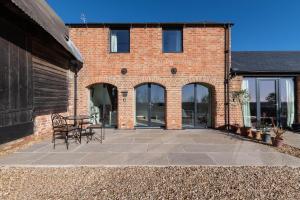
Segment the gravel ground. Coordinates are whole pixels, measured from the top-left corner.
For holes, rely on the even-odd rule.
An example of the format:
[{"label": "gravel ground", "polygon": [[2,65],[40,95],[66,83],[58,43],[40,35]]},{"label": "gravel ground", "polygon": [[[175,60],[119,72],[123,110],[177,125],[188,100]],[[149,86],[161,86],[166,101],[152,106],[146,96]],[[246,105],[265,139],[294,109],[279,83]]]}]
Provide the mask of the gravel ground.
[{"label": "gravel ground", "polygon": [[0,199],[294,199],[300,199],[300,168],[278,167],[126,167],[122,168],[116,167],[100,167],[96,168],[88,167],[70,167],[68,168],[0,168]]},{"label": "gravel ground", "polygon": [[278,148],[276,148],[276,150],[282,153],[283,153],[296,157],[300,158],[300,149],[292,146],[290,145],[284,144],[282,147]]}]

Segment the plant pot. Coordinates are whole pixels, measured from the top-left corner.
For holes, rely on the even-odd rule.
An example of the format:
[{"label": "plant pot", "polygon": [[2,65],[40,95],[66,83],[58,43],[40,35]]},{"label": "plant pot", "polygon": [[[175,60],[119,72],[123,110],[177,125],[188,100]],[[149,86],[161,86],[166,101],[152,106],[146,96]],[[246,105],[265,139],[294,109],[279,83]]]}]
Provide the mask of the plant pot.
[{"label": "plant pot", "polygon": [[283,145],[283,141],[285,140],[281,139],[276,139],[275,137],[273,144],[273,146],[278,147],[282,147]]},{"label": "plant pot", "polygon": [[255,134],[255,139],[258,140],[262,140],[262,131],[261,130],[257,130]]},{"label": "plant pot", "polygon": [[238,134],[240,130],[240,126],[237,124],[233,124],[235,125],[231,125],[231,131],[236,134]]},{"label": "plant pot", "polygon": [[262,138],[263,142],[268,143],[272,142],[271,141],[271,135],[266,133],[262,135],[263,137]]},{"label": "plant pot", "polygon": [[241,132],[242,137],[243,136],[252,138],[252,134],[251,127],[242,127],[240,128]]}]

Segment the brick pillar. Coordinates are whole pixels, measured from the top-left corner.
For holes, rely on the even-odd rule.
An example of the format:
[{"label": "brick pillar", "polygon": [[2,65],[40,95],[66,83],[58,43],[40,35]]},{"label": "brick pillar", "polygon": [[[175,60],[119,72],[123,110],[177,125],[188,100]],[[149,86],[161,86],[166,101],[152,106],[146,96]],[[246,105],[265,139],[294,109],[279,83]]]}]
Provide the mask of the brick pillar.
[{"label": "brick pillar", "polygon": [[181,101],[181,89],[182,88],[173,86],[166,89],[166,128],[169,129],[181,129],[182,127],[182,113],[181,106],[182,108]]},{"label": "brick pillar", "polygon": [[[130,89],[130,90],[123,88],[118,88],[118,128],[121,129],[134,129],[134,107],[135,103],[134,94],[134,89]],[[126,91],[127,91],[127,97],[123,97],[123,96],[122,92]]]}]

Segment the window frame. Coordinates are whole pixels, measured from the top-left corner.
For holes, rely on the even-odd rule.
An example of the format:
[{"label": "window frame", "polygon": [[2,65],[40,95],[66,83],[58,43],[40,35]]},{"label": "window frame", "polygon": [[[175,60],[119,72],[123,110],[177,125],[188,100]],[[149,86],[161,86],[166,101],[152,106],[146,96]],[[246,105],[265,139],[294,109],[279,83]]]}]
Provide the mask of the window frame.
[{"label": "window frame", "polygon": [[[184,33],[183,32],[184,28],[180,26],[173,26],[169,27],[162,27],[162,53],[183,53],[184,51],[183,37]],[[164,44],[164,37],[165,39],[164,31],[168,31],[166,30],[179,30],[181,33],[181,51],[165,51]]]},{"label": "window frame", "polygon": [[256,76],[246,75],[242,78],[245,79],[253,78],[255,82],[256,105],[256,109],[257,127],[254,128],[259,128],[261,125],[261,114],[260,95],[260,91],[259,93],[260,87],[260,81],[268,80],[272,80],[275,81],[276,101],[276,123],[281,126],[282,126],[281,117],[281,108],[282,110],[281,103],[281,95],[280,80],[283,79],[289,79],[293,80],[294,86],[294,105],[295,111],[294,120],[296,120],[296,113],[298,112],[297,101],[298,97],[297,92],[296,77],[292,75],[284,76]]},{"label": "window frame", "polygon": [[[131,28],[129,27],[110,27],[109,30],[109,53],[115,54],[126,53],[124,54],[130,53],[131,49]],[[129,39],[128,37],[129,41],[129,47],[128,51],[124,52],[113,52],[111,46],[111,38],[112,34],[111,36],[113,30],[127,30],[129,33]]]}]

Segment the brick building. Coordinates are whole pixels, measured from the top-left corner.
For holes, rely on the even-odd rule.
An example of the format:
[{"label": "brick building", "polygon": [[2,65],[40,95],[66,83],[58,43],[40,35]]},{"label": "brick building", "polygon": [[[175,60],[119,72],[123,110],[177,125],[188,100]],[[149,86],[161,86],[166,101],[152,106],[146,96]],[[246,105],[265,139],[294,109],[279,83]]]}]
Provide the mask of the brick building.
[{"label": "brick building", "polygon": [[78,113],[97,113],[98,118],[103,118],[107,126],[116,127],[120,129],[132,129],[136,127],[162,127],[168,129],[219,127],[224,126],[228,117],[228,83],[230,52],[230,23],[181,23],[177,24],[165,23],[115,24],[102,24],[67,24],[70,28],[70,36],[84,57],[84,66],[78,75]]}]

